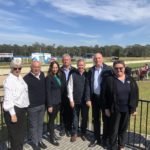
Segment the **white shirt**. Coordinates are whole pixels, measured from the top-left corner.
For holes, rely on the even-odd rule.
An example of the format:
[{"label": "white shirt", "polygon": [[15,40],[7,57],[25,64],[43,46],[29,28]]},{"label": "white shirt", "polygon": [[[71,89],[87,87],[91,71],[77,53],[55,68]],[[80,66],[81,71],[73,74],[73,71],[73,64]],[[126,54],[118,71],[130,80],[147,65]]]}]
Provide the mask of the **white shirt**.
[{"label": "white shirt", "polygon": [[68,97],[70,101],[71,102],[75,101],[73,99],[73,78],[71,74],[70,76],[67,87]]},{"label": "white shirt", "polygon": [[39,80],[40,80],[40,74],[42,73],[40,73],[37,75],[35,75],[35,74],[31,72],[31,74]]},{"label": "white shirt", "polygon": [[29,106],[29,104],[28,89],[27,85],[21,76],[18,77],[14,75],[11,72],[5,80],[3,84],[4,88],[4,98],[3,107],[5,111],[9,111],[10,115],[12,115],[16,114],[14,107],[15,106],[16,106],[20,108],[24,108]]}]

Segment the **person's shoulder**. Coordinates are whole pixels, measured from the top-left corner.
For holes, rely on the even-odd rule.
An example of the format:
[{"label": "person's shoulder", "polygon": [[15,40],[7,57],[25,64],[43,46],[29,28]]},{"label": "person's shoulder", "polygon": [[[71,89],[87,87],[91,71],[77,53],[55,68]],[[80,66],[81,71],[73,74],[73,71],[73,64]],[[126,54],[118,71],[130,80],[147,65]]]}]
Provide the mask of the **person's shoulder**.
[{"label": "person's shoulder", "polygon": [[89,68],[88,72],[90,72],[94,71],[95,67],[96,66],[93,66]]},{"label": "person's shoulder", "polygon": [[30,77],[34,76],[30,73],[32,72],[30,72],[26,74],[23,78],[26,82],[32,78]]},{"label": "person's shoulder", "polygon": [[14,84],[14,79],[12,74],[10,73],[3,82],[3,86],[6,87],[7,86],[11,87],[14,86],[13,82]]}]

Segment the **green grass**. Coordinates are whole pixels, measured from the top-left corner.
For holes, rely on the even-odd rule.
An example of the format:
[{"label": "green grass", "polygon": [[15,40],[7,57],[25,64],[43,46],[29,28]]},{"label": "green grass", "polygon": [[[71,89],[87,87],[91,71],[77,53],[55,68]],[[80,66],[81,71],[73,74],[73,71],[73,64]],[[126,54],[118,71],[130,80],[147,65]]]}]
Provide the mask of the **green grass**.
[{"label": "green grass", "polygon": [[137,109],[137,113],[138,113],[136,117],[136,118],[132,116],[131,115],[130,124],[130,130],[133,131],[135,130],[137,133],[141,133],[146,134],[146,131],[150,136],[150,115],[147,114],[150,114],[150,102],[147,106],[147,103],[143,100],[147,100],[150,101],[150,80],[146,80],[144,81],[138,81],[137,84],[138,82],[139,92],[139,98],[144,102],[139,102]]}]

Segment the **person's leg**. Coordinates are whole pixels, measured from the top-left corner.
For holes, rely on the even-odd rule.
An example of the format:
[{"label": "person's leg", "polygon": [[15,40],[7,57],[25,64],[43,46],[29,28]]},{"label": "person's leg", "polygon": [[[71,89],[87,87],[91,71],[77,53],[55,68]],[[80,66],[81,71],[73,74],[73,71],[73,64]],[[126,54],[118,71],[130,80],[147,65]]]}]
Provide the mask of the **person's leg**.
[{"label": "person's leg", "polygon": [[117,140],[119,127],[121,115],[120,112],[115,112],[111,114],[110,121],[111,126],[110,131],[110,149],[113,150],[117,150],[118,147]]},{"label": "person's leg", "polygon": [[99,144],[101,142],[100,137],[100,119],[101,121],[100,113],[100,109],[99,105],[96,100],[93,100],[92,105],[92,113],[94,128],[94,133],[95,141],[96,139]]},{"label": "person's leg", "polygon": [[17,121],[16,123],[12,123],[11,121],[10,114],[8,112],[4,112],[5,121],[7,125],[8,129],[10,144],[11,142],[11,150],[23,150],[24,136],[25,126],[24,128],[25,118],[25,109],[15,108],[16,113],[17,117]]},{"label": "person's leg", "polygon": [[43,129],[44,116],[45,112],[45,105],[41,105],[39,108],[38,115],[38,142],[41,142],[42,141]]},{"label": "person's leg", "polygon": [[72,132],[70,141],[72,142],[76,141],[78,130],[79,123],[79,119],[80,105],[76,105],[75,103],[75,106],[72,111],[73,113],[73,119],[72,128]]},{"label": "person's leg", "polygon": [[65,134],[65,129],[64,116],[64,102],[62,102],[60,106],[60,131],[59,135],[62,136],[66,135]]},{"label": "person's leg", "polygon": [[103,146],[106,147],[108,145],[110,137],[110,127],[111,129],[110,121],[110,117],[108,117],[105,115],[105,111],[103,109],[102,113],[103,127],[102,143]]},{"label": "person's leg", "polygon": [[89,108],[85,103],[81,105],[81,119],[82,117],[81,124],[81,135],[85,136],[87,128],[88,120],[88,116]]},{"label": "person's leg", "polygon": [[120,148],[124,148],[125,146],[127,132],[126,132],[128,127],[129,119],[130,117],[129,112],[123,112],[125,113],[121,113],[121,117],[120,122],[118,134],[118,143]]},{"label": "person's leg", "polygon": [[53,112],[47,114],[49,114],[49,121],[48,125],[49,123],[48,127],[49,125],[50,140],[50,141],[53,145],[57,146],[60,144],[55,140],[54,129],[54,122],[56,117],[59,110],[59,105],[55,105],[57,106],[53,106]]},{"label": "person's leg", "polygon": [[38,113],[38,109],[39,111],[38,105],[37,107],[29,108],[28,109],[28,114],[29,126],[29,130],[31,138],[31,140],[33,143],[34,144],[37,146],[38,146],[38,138],[39,140],[38,135],[38,116],[39,118]]},{"label": "person's leg", "polygon": [[66,135],[69,136],[70,136],[70,133],[72,129],[72,122],[73,114],[71,106],[70,108],[70,103],[68,98],[66,98],[66,101],[64,105],[64,119],[65,125]]},{"label": "person's leg", "polygon": [[45,105],[41,105],[40,107],[39,105],[38,117],[39,115],[38,120],[38,146],[41,148],[45,149],[48,147],[42,142],[43,128],[44,117],[45,111]]}]

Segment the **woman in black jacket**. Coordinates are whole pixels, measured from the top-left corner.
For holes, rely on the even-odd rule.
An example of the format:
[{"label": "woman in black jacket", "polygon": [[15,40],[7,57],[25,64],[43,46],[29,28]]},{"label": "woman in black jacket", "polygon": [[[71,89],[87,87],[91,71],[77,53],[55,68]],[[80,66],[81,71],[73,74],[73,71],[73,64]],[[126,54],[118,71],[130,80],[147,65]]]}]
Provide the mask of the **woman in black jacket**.
[{"label": "woman in black jacket", "polygon": [[47,100],[48,109],[49,121],[49,127],[50,137],[50,141],[53,145],[58,146],[59,146],[59,144],[55,136],[54,129],[54,121],[57,116],[57,114],[60,108],[61,98],[63,85],[62,81],[62,76],[60,70],[60,68],[58,62],[54,61],[50,63],[48,74],[46,78],[46,84]]},{"label": "woman in black jacket", "polygon": [[[129,75],[126,74],[125,69],[125,65],[123,61],[119,60],[113,63],[113,67],[114,73],[106,78],[104,83],[105,83],[103,87],[103,99],[105,103],[105,115],[109,117],[110,117],[110,149],[113,150],[124,150],[126,134],[126,129],[127,131],[130,116],[130,114],[135,115],[136,115],[136,108],[138,104],[138,87],[135,80]],[[117,141],[117,137],[118,139],[118,144]]]}]

